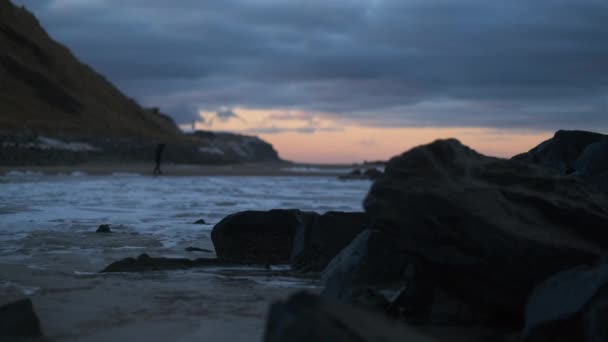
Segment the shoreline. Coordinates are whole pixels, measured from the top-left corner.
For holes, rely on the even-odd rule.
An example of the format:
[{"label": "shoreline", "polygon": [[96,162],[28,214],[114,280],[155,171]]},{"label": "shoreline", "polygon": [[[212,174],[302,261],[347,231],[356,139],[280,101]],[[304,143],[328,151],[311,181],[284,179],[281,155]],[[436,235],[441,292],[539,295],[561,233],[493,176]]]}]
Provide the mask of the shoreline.
[{"label": "shoreline", "polygon": [[[168,164],[161,166],[164,176],[285,176],[327,176],[336,177],[349,172],[353,169],[353,165],[340,164],[330,165],[301,164],[297,163],[253,163],[218,165]],[[5,175],[11,172],[26,172],[41,173],[45,175],[61,175],[79,172],[89,175],[100,176],[118,174],[135,174],[143,176],[148,175],[153,176],[152,172],[154,167],[154,163],[83,163],[71,165],[52,165],[0,166],[0,175]]]}]

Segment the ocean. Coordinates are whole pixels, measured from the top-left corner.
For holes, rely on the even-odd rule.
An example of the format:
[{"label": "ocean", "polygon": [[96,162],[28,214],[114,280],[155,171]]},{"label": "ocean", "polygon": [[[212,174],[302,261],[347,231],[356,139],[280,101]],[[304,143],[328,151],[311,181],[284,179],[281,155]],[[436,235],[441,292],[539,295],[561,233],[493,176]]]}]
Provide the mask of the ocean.
[{"label": "ocean", "polygon": [[[49,175],[27,172],[10,172],[0,177],[0,299],[5,301],[25,296],[31,297],[46,334],[54,340],[92,341],[145,339],[155,341],[177,340],[182,341],[215,340],[248,341],[261,340],[266,310],[272,301],[283,299],[297,290],[319,291],[314,279],[270,275],[267,270],[245,267],[205,268],[179,271],[126,274],[103,274],[97,273],[111,262],[145,253],[152,256],[197,258],[214,256],[210,235],[213,225],[229,214],[245,210],[266,210],[278,208],[294,208],[322,213],[328,211],[362,211],[361,204],[371,184],[367,181],[342,181],[333,176],[289,176],[281,177],[259,176],[166,176],[156,177],[124,173],[102,176],[92,176],[77,172],[61,175]],[[111,224],[113,234],[99,234],[94,232],[100,224]],[[211,250],[207,252],[186,252],[186,246]],[[272,270],[280,270],[288,267],[277,265]],[[207,224],[193,224],[202,218]]]}]

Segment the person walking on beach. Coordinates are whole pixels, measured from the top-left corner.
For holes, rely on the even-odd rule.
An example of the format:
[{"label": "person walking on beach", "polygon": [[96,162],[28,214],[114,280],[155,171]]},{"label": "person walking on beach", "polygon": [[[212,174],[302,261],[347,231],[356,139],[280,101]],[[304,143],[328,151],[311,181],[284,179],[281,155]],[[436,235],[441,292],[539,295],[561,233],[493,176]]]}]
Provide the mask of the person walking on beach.
[{"label": "person walking on beach", "polygon": [[154,175],[161,175],[162,173],[161,168],[162,154],[164,149],[166,145],[166,143],[159,143],[156,148],[155,151],[155,159],[156,165],[153,172]]}]

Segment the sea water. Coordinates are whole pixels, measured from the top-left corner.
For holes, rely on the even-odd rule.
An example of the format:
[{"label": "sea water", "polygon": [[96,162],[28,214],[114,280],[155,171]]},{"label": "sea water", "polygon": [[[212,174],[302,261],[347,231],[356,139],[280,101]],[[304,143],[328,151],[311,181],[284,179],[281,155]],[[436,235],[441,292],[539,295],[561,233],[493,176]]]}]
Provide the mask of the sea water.
[{"label": "sea water", "polygon": [[[118,340],[125,336],[138,336],[141,329],[154,331],[154,335],[145,335],[148,340],[161,340],[181,335],[181,340],[256,340],[261,333],[267,306],[271,301],[283,298],[294,291],[318,287],[317,281],[270,275],[265,269],[243,268],[213,268],[137,274],[99,274],[100,270],[111,262],[143,253],[166,257],[214,257],[210,233],[213,225],[227,215],[244,210],[297,209],[322,213],[328,211],[361,211],[363,200],[371,184],[367,181],[342,181],[333,176],[320,177],[306,176],[273,177],[263,176],[156,177],[122,173],[105,176],[91,176],[78,172],[62,175],[47,175],[29,172],[11,172],[0,176],[0,299],[6,300],[23,296],[31,296],[48,335],[57,340]],[[94,233],[100,224],[111,224],[112,234]],[[185,248],[191,246],[203,248],[211,252],[186,252]],[[223,329],[227,326],[239,326],[237,330]],[[205,220],[206,224],[193,224],[200,219]],[[272,270],[281,270],[286,266],[275,266]]]}]

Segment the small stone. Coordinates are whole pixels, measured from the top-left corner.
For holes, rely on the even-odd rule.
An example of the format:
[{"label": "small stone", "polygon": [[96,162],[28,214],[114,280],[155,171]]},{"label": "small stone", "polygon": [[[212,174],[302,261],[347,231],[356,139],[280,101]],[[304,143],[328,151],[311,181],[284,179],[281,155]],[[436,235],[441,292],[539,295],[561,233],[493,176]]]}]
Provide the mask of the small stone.
[{"label": "small stone", "polygon": [[140,255],[137,258],[138,261],[143,261],[147,259],[150,259],[150,256],[148,254],[144,253]]},{"label": "small stone", "polygon": [[196,221],[192,224],[199,224],[203,225],[201,224],[206,224],[206,221],[204,219],[200,219]]},{"label": "small stone", "polygon": [[96,231],[96,233],[110,233],[112,232],[109,224],[101,224]]}]

